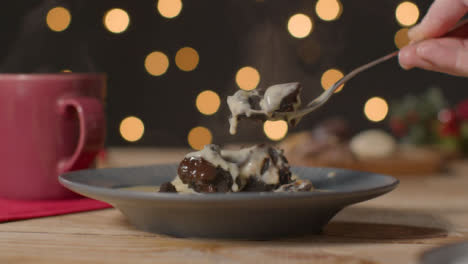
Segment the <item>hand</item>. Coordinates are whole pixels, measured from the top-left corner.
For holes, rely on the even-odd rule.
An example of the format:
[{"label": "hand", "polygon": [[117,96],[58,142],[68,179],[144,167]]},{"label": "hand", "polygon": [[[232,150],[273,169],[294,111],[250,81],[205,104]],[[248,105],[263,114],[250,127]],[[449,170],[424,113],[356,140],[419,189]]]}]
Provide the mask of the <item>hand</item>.
[{"label": "hand", "polygon": [[408,34],[411,41],[411,44],[401,49],[399,53],[399,61],[401,66],[405,69],[410,69],[416,67],[428,70],[441,72],[453,75],[468,77],[468,23],[458,23],[461,18],[468,12],[468,0],[435,0],[429,9],[422,22],[410,29]]}]

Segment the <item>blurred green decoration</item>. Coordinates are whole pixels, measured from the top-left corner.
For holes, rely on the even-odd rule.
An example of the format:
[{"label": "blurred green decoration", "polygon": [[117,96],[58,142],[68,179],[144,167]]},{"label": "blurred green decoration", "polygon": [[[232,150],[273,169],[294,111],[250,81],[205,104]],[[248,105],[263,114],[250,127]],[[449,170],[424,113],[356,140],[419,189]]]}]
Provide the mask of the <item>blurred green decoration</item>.
[{"label": "blurred green decoration", "polygon": [[441,150],[453,153],[457,153],[468,154],[468,100],[464,100],[455,106],[450,106],[440,89],[436,88],[431,88],[419,95],[407,95],[401,99],[391,103],[390,108],[390,125],[392,133],[404,143],[416,145],[428,145],[441,148]]}]

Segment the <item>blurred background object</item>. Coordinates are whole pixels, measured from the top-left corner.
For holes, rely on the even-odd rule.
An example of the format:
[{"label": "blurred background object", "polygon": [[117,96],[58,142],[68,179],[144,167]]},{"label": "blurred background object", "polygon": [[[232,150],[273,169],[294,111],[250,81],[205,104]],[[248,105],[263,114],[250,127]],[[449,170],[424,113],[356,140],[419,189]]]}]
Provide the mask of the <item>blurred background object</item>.
[{"label": "blurred background object", "polygon": [[[298,81],[304,85],[303,100],[307,101],[315,97],[350,70],[407,44],[407,29],[419,21],[430,5],[430,1],[386,1],[294,0],[290,1],[268,0],[151,0],[129,1],[117,0],[81,0],[8,1],[3,3],[0,24],[3,36],[0,46],[0,72],[104,72],[108,74],[107,117],[108,127],[107,146],[170,146],[199,148],[208,143],[225,144],[239,142],[277,141],[286,137],[288,133],[312,129],[318,122],[333,116],[343,116],[353,133],[366,129],[377,128],[389,131],[389,112],[396,118],[399,107],[391,103],[410,94],[420,95],[430,87],[439,87],[444,94],[447,106],[456,104],[468,96],[465,79],[419,70],[404,71],[399,67],[396,59],[372,69],[346,84],[330,102],[302,120],[298,127],[290,130],[283,121],[261,124],[243,125],[235,138],[228,133],[228,110],[224,99],[239,88],[247,90],[279,83]],[[425,125],[412,126],[410,133],[401,136],[415,141],[430,142],[430,136],[418,134]],[[456,129],[464,136],[468,126],[464,124],[456,125],[452,122],[443,129],[447,133]],[[432,116],[441,109],[428,108],[426,113]],[[443,144],[455,144],[452,135]],[[418,108],[420,99],[416,98],[417,102],[407,103]],[[453,113],[449,111],[439,114],[443,118]],[[465,112],[465,105],[452,111]],[[395,133],[395,122],[392,118],[392,128]]]}]

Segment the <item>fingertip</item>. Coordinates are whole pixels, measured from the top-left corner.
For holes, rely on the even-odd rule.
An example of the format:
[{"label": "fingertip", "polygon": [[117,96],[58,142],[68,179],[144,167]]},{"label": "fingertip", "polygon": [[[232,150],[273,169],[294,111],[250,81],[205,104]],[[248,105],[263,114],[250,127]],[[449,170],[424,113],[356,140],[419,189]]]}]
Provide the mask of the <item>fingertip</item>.
[{"label": "fingertip", "polygon": [[408,30],[408,37],[412,43],[423,40],[425,38],[421,28],[420,24],[417,25],[413,27]]},{"label": "fingertip", "polygon": [[404,70],[408,70],[414,67],[411,63],[410,57],[411,58],[410,50],[406,48],[402,48],[404,49],[401,49],[398,55],[398,60],[400,65]]}]

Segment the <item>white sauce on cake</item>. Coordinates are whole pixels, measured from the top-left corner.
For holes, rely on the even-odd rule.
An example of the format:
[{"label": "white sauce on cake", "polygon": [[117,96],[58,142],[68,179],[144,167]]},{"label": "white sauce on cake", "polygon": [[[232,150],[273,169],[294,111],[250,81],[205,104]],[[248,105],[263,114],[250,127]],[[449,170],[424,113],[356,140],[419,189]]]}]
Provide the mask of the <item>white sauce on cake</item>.
[{"label": "white sauce on cake", "polygon": [[170,183],[174,186],[178,193],[198,193],[193,190],[194,189],[189,188],[188,184],[184,184],[181,179],[177,176],[176,176],[174,180]]},{"label": "white sauce on cake", "polygon": [[[279,152],[276,164],[274,164],[268,152],[268,146],[255,146],[238,150],[220,150],[214,145],[206,145],[202,150],[195,152],[188,153],[185,157],[197,157],[202,158],[212,164],[213,166],[222,168],[224,170],[229,172],[232,177],[233,183],[231,191],[236,192],[240,191],[245,185],[250,177],[257,177],[266,184],[278,185],[280,181],[278,168],[290,166],[279,156],[283,154],[281,150],[275,150]],[[177,177],[172,183],[178,192],[195,192],[181,181],[179,177]],[[261,172],[265,159],[269,159],[270,163],[268,167],[263,173]],[[236,180],[239,178],[240,186],[238,185]]]},{"label": "white sauce on cake", "polygon": [[[288,83],[284,84],[279,84],[271,86],[266,90],[262,100],[260,101],[260,105],[262,109],[267,113],[272,113],[280,108],[281,101],[287,96],[296,91],[299,87],[300,83]],[[298,92],[297,101],[294,105],[295,110],[301,105],[299,94]]]},{"label": "white sauce on cake", "polygon": [[[278,84],[268,87],[265,91],[263,97],[260,96],[257,90],[249,91],[239,90],[233,95],[227,97],[227,103],[231,112],[231,116],[229,120],[230,126],[230,133],[236,135],[239,116],[244,115],[249,118],[254,114],[259,114],[263,115],[268,119],[273,119],[276,111],[280,110],[281,103],[283,99],[300,88],[300,84],[296,82],[292,83]],[[301,104],[300,96],[300,92],[298,92],[293,105],[293,111],[286,113],[286,121],[289,123],[296,118],[295,112],[298,110]],[[249,102],[249,97],[261,97],[259,104],[261,109],[253,109]]]}]

